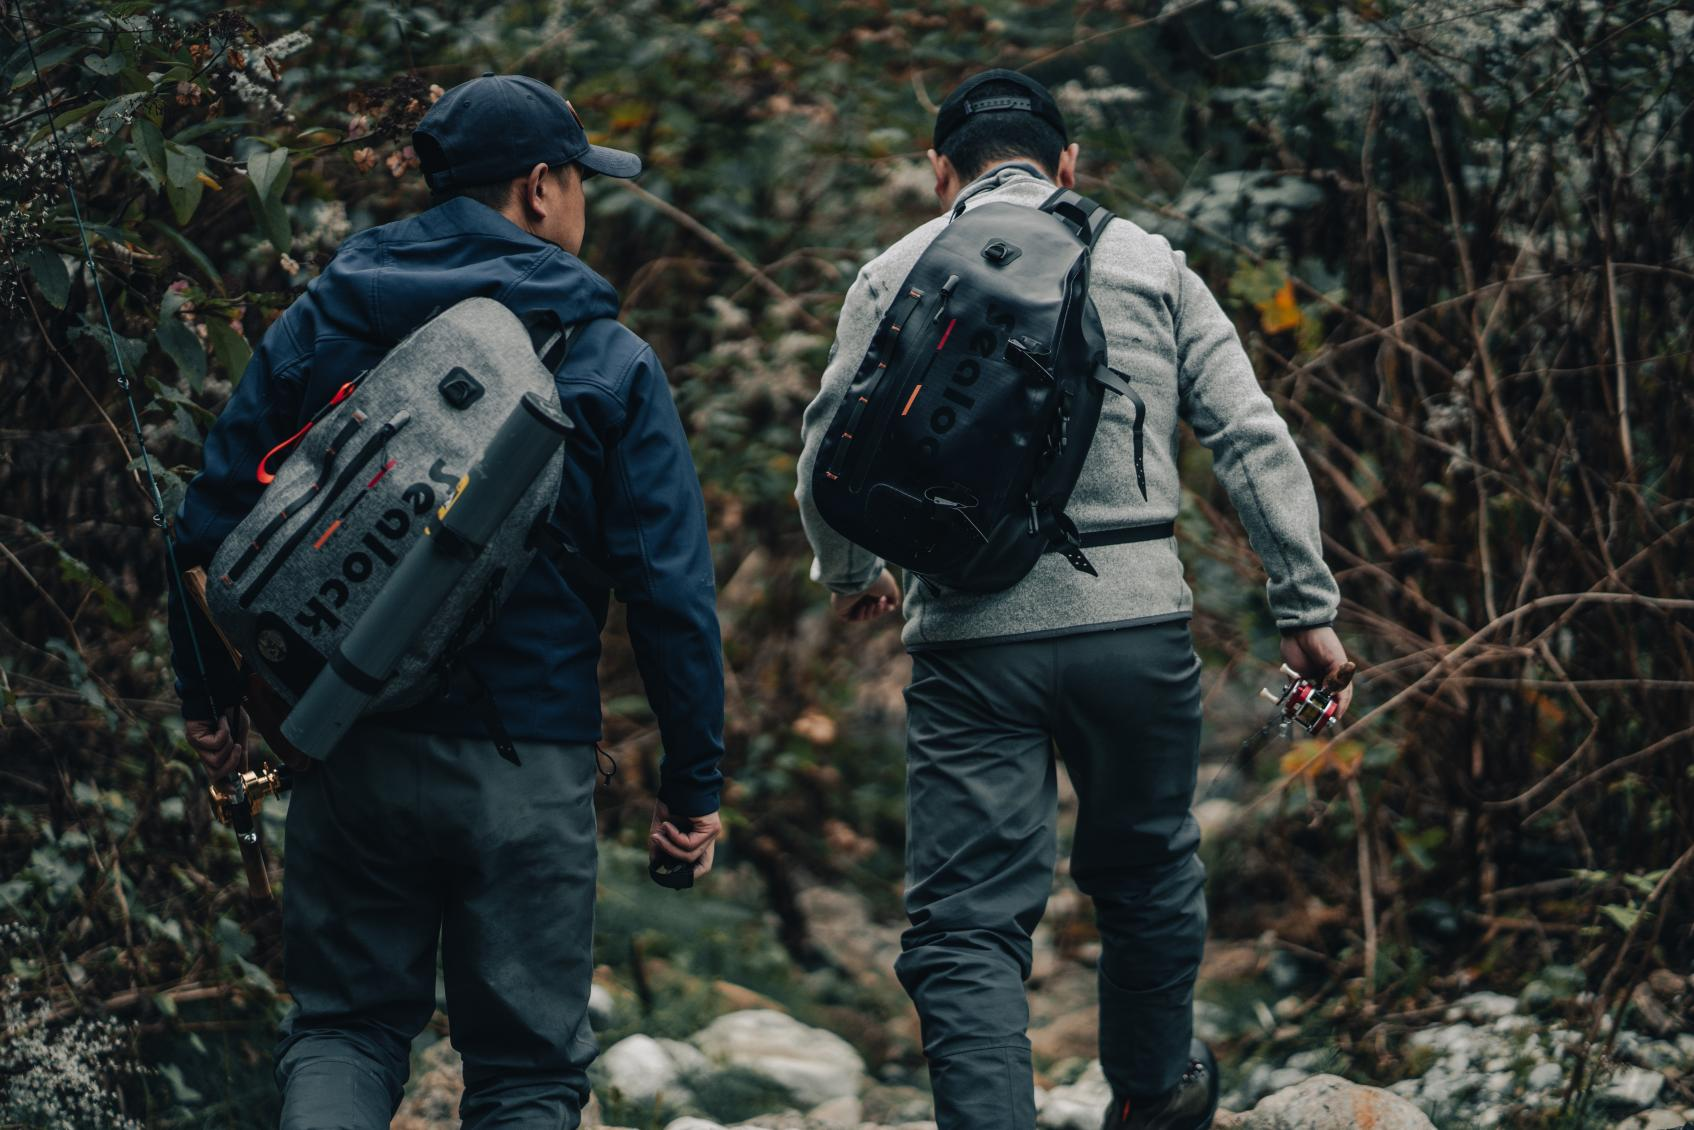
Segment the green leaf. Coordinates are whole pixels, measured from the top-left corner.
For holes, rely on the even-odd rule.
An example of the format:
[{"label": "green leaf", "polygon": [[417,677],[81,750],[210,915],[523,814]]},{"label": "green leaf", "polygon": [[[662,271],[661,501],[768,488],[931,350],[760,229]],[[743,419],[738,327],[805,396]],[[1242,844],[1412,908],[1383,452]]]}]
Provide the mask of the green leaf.
[{"label": "green leaf", "polygon": [[25,257],[25,261],[43,296],[54,308],[63,310],[68,300],[70,284],[70,275],[60,255],[46,247],[35,247]]},{"label": "green leaf", "polygon": [[156,1070],[169,1084],[177,1102],[186,1105],[198,1103],[203,1099],[203,1095],[188,1084],[184,1079],[182,1069],[174,1064],[160,1064]]},{"label": "green leaf", "polygon": [[196,393],[202,390],[207,368],[206,352],[197,334],[176,315],[175,311],[162,309],[155,336],[161,348],[174,363]]},{"label": "green leaf", "polygon": [[115,338],[115,353],[113,336],[104,324],[96,325],[79,317],[79,324],[70,328],[69,335],[72,339],[88,337],[96,340],[106,351],[108,363],[115,373],[118,369],[118,361],[121,357],[123,372],[135,373],[145,354],[146,344],[143,339],[128,337],[118,333]]},{"label": "green leaf", "polygon": [[289,152],[285,146],[256,154],[247,161],[247,173],[250,181],[261,199],[267,199],[280,192],[287,182],[291,169],[288,158]]},{"label": "green leaf", "polygon": [[40,52],[36,56],[33,68],[27,61],[13,80],[12,87],[14,91],[34,83],[37,70],[44,73],[54,66],[73,56],[84,48],[82,44],[73,43],[62,47]]},{"label": "green leaf", "polygon": [[1627,932],[1633,929],[1643,913],[1640,909],[1613,904],[1608,904],[1600,906],[1600,911],[1621,929]]},{"label": "green leaf", "polygon": [[138,117],[132,124],[131,136],[137,152],[146,166],[159,181],[166,180],[167,160],[163,136],[157,124],[145,117]]},{"label": "green leaf", "polygon": [[248,162],[248,202],[261,231],[279,254],[288,251],[291,245],[291,216],[282,196],[291,174],[287,147],[279,148],[252,156]]},{"label": "green leaf", "polygon": [[151,97],[151,92],[125,94],[108,101],[101,110],[98,120],[100,123],[119,124],[112,120],[137,111],[141,104]]},{"label": "green leaf", "polygon": [[247,200],[261,233],[278,253],[286,252],[291,247],[291,219],[288,209],[278,195],[261,200],[253,183],[249,181],[246,186]]},{"label": "green leaf", "polygon": [[221,277],[209,258],[198,246],[174,228],[158,221],[151,221],[149,226],[173,242],[201,269],[207,280],[221,291]]},{"label": "green leaf", "polygon": [[181,189],[197,183],[196,177],[205,169],[205,152],[193,145],[180,145],[174,142],[166,142],[165,178],[168,184]]},{"label": "green leaf", "polygon": [[126,60],[121,52],[115,52],[111,55],[103,57],[91,54],[84,58],[84,65],[90,70],[99,75],[108,76],[119,73],[127,64]]},{"label": "green leaf", "polygon": [[204,186],[199,180],[192,180],[187,187],[179,187],[173,183],[166,182],[166,194],[170,201],[175,219],[179,225],[187,223],[192,217],[204,192]]},{"label": "green leaf", "polygon": [[212,350],[225,370],[233,386],[238,385],[251,358],[251,348],[243,337],[226,322],[218,318],[209,318],[206,323]]}]

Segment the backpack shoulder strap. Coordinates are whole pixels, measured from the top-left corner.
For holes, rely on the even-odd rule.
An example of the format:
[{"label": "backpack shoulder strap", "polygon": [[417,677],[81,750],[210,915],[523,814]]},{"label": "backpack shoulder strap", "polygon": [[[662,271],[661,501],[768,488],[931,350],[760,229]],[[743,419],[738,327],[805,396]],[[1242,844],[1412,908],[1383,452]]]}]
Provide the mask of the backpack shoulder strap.
[{"label": "backpack shoulder strap", "polygon": [[525,312],[520,319],[526,330],[538,358],[549,372],[557,373],[568,357],[572,345],[588,322],[563,325],[557,313],[551,309],[544,308]]},{"label": "backpack shoulder strap", "polygon": [[1072,226],[1080,239],[1089,244],[1091,249],[1096,246],[1102,233],[1115,215],[1096,202],[1068,188],[1059,188],[1040,206],[1040,210],[1056,216]]}]

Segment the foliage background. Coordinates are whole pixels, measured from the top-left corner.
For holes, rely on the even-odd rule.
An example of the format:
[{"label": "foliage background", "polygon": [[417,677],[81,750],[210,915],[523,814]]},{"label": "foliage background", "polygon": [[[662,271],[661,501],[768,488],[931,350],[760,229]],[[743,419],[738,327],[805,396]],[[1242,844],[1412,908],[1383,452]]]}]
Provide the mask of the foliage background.
[{"label": "foliage background", "polygon": [[[816,386],[840,296],[861,262],[934,211],[923,153],[936,101],[961,77],[988,63],[1024,67],[1059,91],[1084,150],[1084,190],[1186,250],[1223,299],[1311,465],[1344,598],[1342,629],[1364,664],[1354,722],[1336,744],[1269,754],[1245,782],[1223,775],[1247,829],[1211,852],[1215,936],[1271,939],[1306,963],[1307,1001],[1285,1021],[1321,1031],[1360,1073],[1393,1078],[1392,1038],[1478,983],[1511,990],[1548,962],[1576,965],[1585,994],[1559,1003],[1598,1037],[1573,1079],[1572,1111],[1606,1044],[1600,1019],[1630,1009],[1649,970],[1694,961],[1688,896],[1694,846],[1694,595],[1686,562],[1691,503],[1690,283],[1694,283],[1694,16],[1647,0],[1237,0],[942,3],[508,2],[472,8],[288,1],[246,8],[55,0],[7,10],[0,66],[0,228],[9,348],[0,359],[0,977],[0,1125],[64,1124],[267,1125],[274,1115],[265,1062],[280,973],[274,915],[247,905],[230,837],[213,826],[173,715],[163,624],[161,543],[40,99],[63,140],[168,506],[255,341],[348,233],[426,206],[406,137],[432,92],[492,67],[560,84],[602,140],[644,153],[650,171],[633,187],[593,182],[587,260],[624,292],[627,320],[664,358],[689,428],[711,511],[730,681],[727,875],[679,941],[625,853],[611,852],[600,931],[602,959],[643,989],[628,1025],[679,1034],[710,1010],[713,977],[754,986],[847,1033],[878,1063],[917,1064],[898,1000],[829,968],[800,894],[817,882],[858,891],[883,918],[897,914],[902,836],[900,653],[893,624],[861,636],[830,624],[790,501],[799,412]],[[1197,596],[1196,637],[1208,662],[1208,759],[1219,763],[1258,720],[1250,691],[1273,678],[1277,641],[1242,534],[1190,441],[1181,537]],[[626,648],[615,639],[604,667],[608,746],[624,766],[600,807],[604,834],[634,844],[644,828],[658,746]],[[1067,945],[1087,945],[1086,912],[1054,920]],[[19,38],[27,16],[44,83]]]}]

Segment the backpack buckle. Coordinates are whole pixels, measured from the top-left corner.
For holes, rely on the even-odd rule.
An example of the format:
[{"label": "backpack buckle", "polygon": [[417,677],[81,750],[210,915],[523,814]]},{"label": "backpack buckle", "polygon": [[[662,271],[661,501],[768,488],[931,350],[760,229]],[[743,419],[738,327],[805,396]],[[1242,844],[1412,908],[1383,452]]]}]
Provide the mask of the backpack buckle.
[{"label": "backpack buckle", "polygon": [[998,267],[1004,267],[1022,255],[1021,248],[1003,239],[995,238],[983,247],[981,254],[988,261]]}]

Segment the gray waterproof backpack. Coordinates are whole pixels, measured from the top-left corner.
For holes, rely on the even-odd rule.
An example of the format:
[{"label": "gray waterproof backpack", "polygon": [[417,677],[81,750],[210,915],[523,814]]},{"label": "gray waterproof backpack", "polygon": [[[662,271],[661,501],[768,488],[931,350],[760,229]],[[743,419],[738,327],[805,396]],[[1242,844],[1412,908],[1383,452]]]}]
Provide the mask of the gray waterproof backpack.
[{"label": "gray waterproof backpack", "polygon": [[[213,619],[250,665],[292,707],[327,664],[342,664],[338,649],[416,542],[442,531],[441,521],[505,423],[531,395],[557,417],[561,410],[553,376],[570,342],[565,326],[528,324],[496,300],[471,297],[436,315],[390,351],[375,368],[342,386],[276,468],[273,453],[256,469],[261,480],[274,474],[257,505],[221,544],[207,573],[207,603]],[[563,454],[555,450],[492,536],[475,549],[461,576],[427,617],[379,688],[372,685],[366,713],[390,712],[442,691],[458,653],[486,628],[533,556],[540,531],[559,498]]]}]

